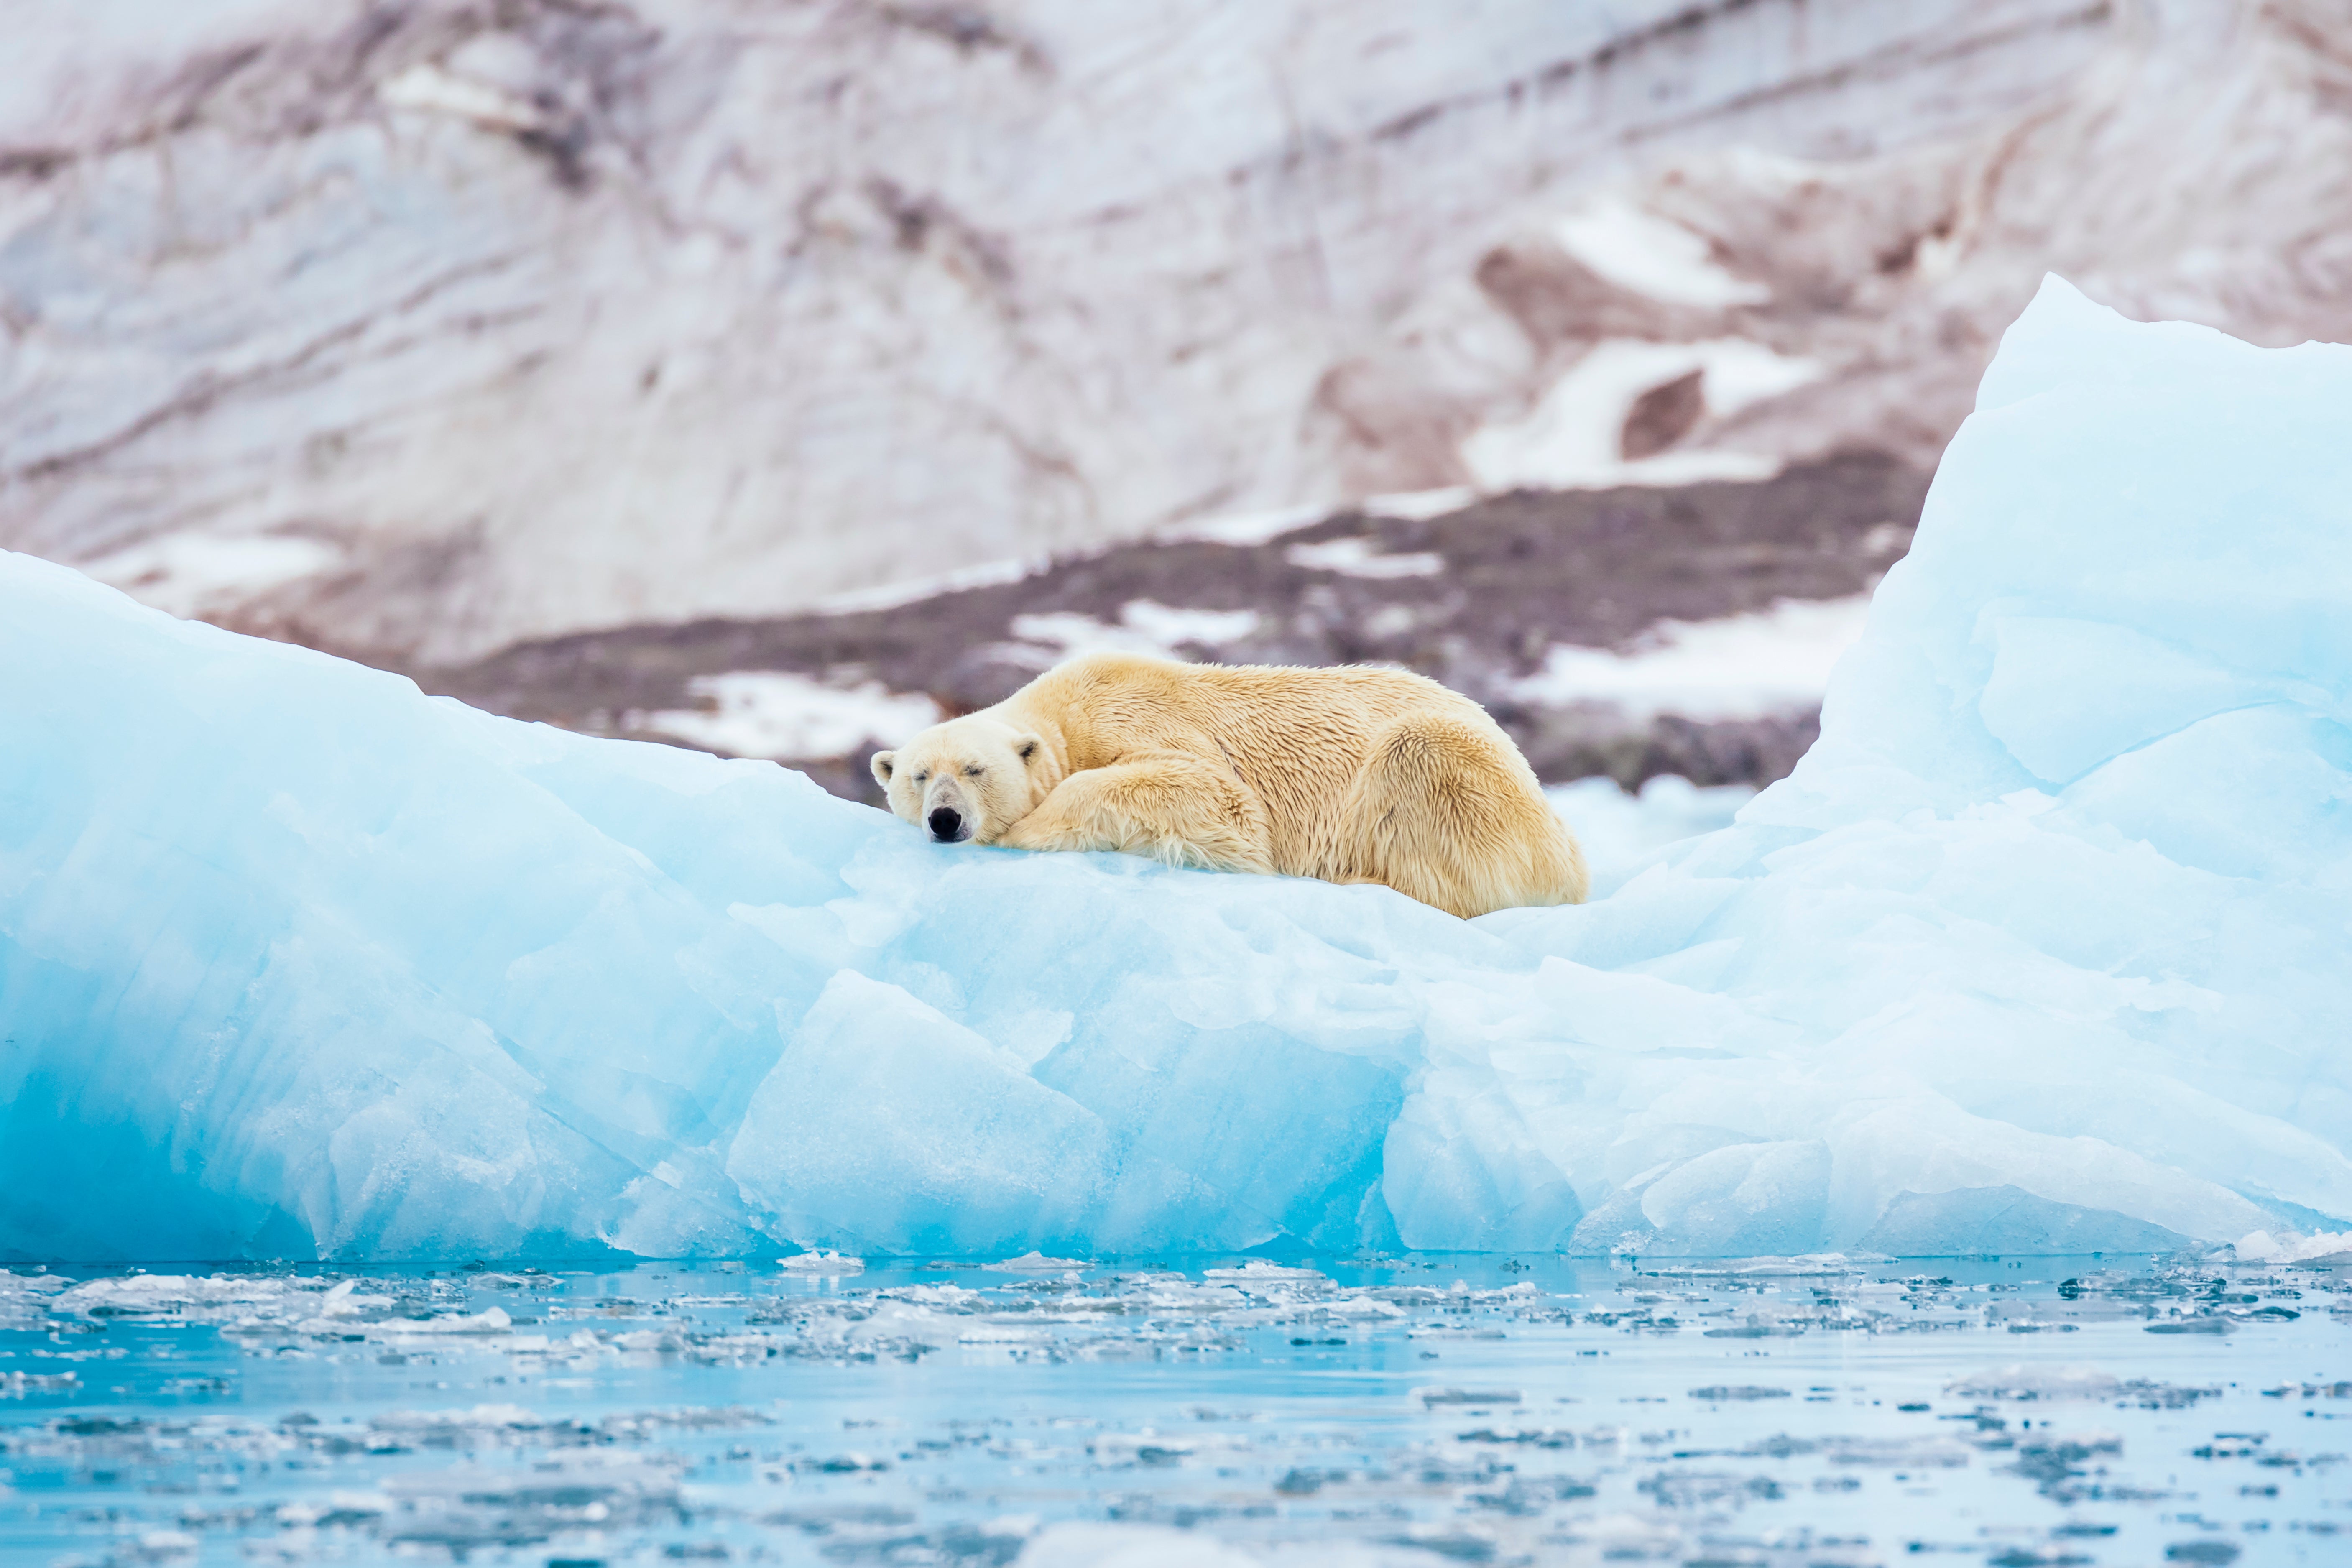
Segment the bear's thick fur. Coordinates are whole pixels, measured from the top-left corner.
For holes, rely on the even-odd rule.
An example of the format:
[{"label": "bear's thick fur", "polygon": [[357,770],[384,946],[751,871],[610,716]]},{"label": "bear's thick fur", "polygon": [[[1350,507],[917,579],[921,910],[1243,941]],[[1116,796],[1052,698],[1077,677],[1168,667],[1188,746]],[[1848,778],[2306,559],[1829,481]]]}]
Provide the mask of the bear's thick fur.
[{"label": "bear's thick fur", "polygon": [[1476,703],[1418,675],[1385,669],[1196,666],[1131,655],[1095,654],[1055,667],[997,706],[938,725],[871,763],[896,814],[946,843],[971,840],[1039,850],[1123,850],[1184,866],[1381,884],[1465,918],[1510,907],[1581,902],[1589,881],[1580,847],[1544,800],[1538,780],[1510,739]]}]

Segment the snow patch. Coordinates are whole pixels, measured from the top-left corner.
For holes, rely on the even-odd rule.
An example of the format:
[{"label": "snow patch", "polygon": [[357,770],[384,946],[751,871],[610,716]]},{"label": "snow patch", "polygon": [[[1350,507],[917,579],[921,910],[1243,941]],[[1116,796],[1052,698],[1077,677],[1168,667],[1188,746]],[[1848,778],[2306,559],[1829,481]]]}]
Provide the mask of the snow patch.
[{"label": "snow patch", "polygon": [[1368,517],[1412,521],[1424,521],[1455,511],[1475,503],[1479,493],[1469,486],[1454,486],[1427,490],[1375,496],[1361,503],[1360,510]]},{"label": "snow patch", "polygon": [[989,562],[931,575],[892,580],[879,584],[835,593],[817,600],[811,607],[820,614],[850,614],[896,608],[948,594],[1014,583],[1045,568],[1051,563],[1036,556]]},{"label": "snow patch", "polygon": [[1069,658],[1097,652],[1122,652],[1173,658],[1185,645],[1213,648],[1252,635],[1261,622],[1255,609],[1223,611],[1164,606],[1147,600],[1135,600],[1122,606],[1119,623],[1114,626],[1078,612],[1057,612],[1023,615],[1013,617],[1009,628],[1018,641],[1000,650],[1040,670]]},{"label": "snow patch", "polygon": [[384,80],[378,89],[378,99],[389,108],[453,117],[502,131],[530,131],[542,126],[545,117],[528,100],[473,77],[458,74],[429,62],[420,62]]},{"label": "snow patch", "polygon": [[1703,622],[1661,621],[1623,652],[1554,644],[1538,672],[1514,684],[1514,694],[1547,707],[1604,702],[1643,721],[1667,711],[1697,720],[1748,719],[1809,709],[1821,703],[1836,663],[1864,634],[1871,600],[1860,596],[1827,602],[1780,601],[1767,611]]},{"label": "snow patch", "polygon": [[1440,574],[1445,567],[1444,556],[1433,552],[1380,553],[1376,542],[1360,537],[1346,537],[1324,542],[1290,545],[1284,557],[1294,565],[1368,579],[1391,579]]},{"label": "snow patch", "polygon": [[940,722],[946,715],[928,695],[893,693],[877,680],[833,686],[793,672],[740,671],[693,679],[688,692],[712,703],[711,708],[632,712],[625,716],[625,728],[670,735],[698,747],[735,756],[794,759],[825,759],[845,756],[870,742],[893,742]]},{"label": "snow patch", "polygon": [[1157,531],[1153,537],[1161,543],[1204,542],[1246,547],[1263,544],[1328,516],[1333,508],[1321,503],[1307,503],[1249,512],[1213,517],[1174,524]]},{"label": "snow patch", "polygon": [[275,588],[337,568],[345,561],[343,551],[325,540],[286,534],[215,534],[184,531],[144,541],[81,563],[79,569],[96,580],[126,592],[142,602],[184,618],[194,618],[242,605]]},{"label": "snow patch", "polygon": [[1710,243],[1697,233],[1612,194],[1592,201],[1556,223],[1553,236],[1569,254],[1598,276],[1619,286],[1664,302],[1717,308],[1763,302],[1771,291],[1760,283],[1738,278],[1715,259]]},{"label": "snow patch", "polygon": [[1574,363],[1523,418],[1484,426],[1463,440],[1460,454],[1482,489],[1491,492],[1523,487],[1588,489],[1628,485],[1675,485],[1707,480],[1759,480],[1773,477],[1782,465],[1776,457],[1717,449],[1672,450],[1630,461],[1622,455],[1622,430],[1633,403],[1643,394],[1697,370],[1706,413],[1717,418],[1811,383],[1826,373],[1822,363],[1811,358],[1785,356],[1749,340],[1729,338],[1683,343],[1661,343],[1622,339],[1601,342]]}]

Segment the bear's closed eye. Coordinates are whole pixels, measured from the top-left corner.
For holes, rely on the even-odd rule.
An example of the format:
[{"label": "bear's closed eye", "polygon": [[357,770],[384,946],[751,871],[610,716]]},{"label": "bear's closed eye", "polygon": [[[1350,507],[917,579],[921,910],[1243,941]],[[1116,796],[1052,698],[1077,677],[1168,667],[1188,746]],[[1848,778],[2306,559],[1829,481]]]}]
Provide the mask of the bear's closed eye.
[{"label": "bear's closed eye", "polygon": [[969,765],[962,770],[964,776],[969,777],[978,777],[982,775],[986,770],[982,767],[978,765]]}]

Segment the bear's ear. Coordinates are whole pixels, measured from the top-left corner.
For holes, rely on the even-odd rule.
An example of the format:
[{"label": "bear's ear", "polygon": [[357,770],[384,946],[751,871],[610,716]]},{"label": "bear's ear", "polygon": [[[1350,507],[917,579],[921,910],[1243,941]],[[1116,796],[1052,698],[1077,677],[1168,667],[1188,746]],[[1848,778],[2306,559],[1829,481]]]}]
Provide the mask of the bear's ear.
[{"label": "bear's ear", "polygon": [[1034,764],[1042,751],[1042,738],[1034,734],[1024,734],[1016,738],[1014,743],[1016,753],[1025,766]]},{"label": "bear's ear", "polygon": [[870,767],[875,780],[887,790],[892,780],[895,757],[895,752],[887,750],[876,752],[871,759]]}]

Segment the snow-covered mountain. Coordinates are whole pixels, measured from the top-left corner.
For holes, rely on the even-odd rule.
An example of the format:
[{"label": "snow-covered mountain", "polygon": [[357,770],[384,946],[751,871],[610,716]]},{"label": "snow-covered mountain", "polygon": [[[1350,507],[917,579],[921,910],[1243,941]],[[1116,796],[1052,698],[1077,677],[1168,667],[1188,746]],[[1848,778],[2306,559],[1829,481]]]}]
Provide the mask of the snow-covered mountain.
[{"label": "snow-covered mountain", "polygon": [[24,0],[10,19],[16,61],[0,79],[0,542],[72,563],[167,607],[404,663],[448,662],[568,629],[803,609],[846,590],[1139,538],[1191,520],[1454,485],[1500,489],[1766,476],[1787,459],[1856,445],[1930,458],[1962,413],[1993,334],[2053,265],[2125,310],[2202,319],[2260,341],[2344,333],[2352,283],[2352,27],[2324,0],[1680,0],[1156,4],[640,0],[635,3]]}]

